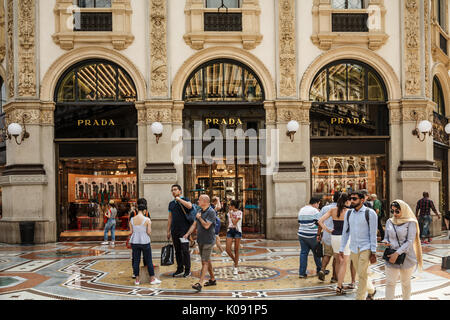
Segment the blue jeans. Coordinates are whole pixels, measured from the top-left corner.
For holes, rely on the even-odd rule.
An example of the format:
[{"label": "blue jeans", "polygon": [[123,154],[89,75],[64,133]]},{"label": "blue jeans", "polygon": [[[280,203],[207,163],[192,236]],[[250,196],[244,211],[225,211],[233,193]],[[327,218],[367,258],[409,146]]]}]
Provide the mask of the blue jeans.
[{"label": "blue jeans", "polygon": [[418,220],[421,231],[420,236],[421,234],[421,238],[427,238],[431,237],[430,230],[430,225],[432,222],[432,220],[431,215],[425,215],[423,216],[419,216],[419,218]]},{"label": "blue jeans", "polygon": [[139,276],[139,269],[141,257],[141,251],[143,254],[144,264],[147,266],[148,270],[149,276],[153,276],[155,275],[152,260],[152,255],[150,243],[146,244],[131,244],[132,250],[132,261],[133,273],[135,276]]},{"label": "blue jeans", "polygon": [[[299,275],[303,276],[306,275],[307,266],[309,251],[314,249],[318,243],[316,238],[307,238],[300,236],[299,235],[299,240],[301,249],[300,256],[300,262]],[[322,267],[322,263],[321,258],[316,256],[313,251],[314,258],[317,272],[319,272],[320,271]]]},{"label": "blue jeans", "polygon": [[104,233],[104,240],[105,242],[108,241],[108,232],[111,228],[111,239],[113,243],[115,240],[115,232],[116,222],[115,218],[109,218],[105,226]]}]

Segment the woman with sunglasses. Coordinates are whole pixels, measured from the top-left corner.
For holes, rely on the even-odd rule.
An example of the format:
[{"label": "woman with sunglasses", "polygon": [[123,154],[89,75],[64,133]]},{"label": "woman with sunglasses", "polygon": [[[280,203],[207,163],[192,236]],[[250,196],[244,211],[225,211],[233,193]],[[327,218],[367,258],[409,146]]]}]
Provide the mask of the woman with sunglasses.
[{"label": "woman with sunglasses", "polygon": [[[351,203],[347,193],[342,193],[337,202],[337,206],[331,209],[323,216],[319,219],[318,223],[325,232],[331,233],[331,243],[333,248],[334,256],[336,263],[336,271],[338,279],[338,282],[336,290],[337,295],[341,295],[345,294],[343,287],[343,283],[350,255],[349,241],[347,244],[344,251],[344,260],[339,259],[339,253],[341,242],[345,215]],[[331,216],[333,220],[333,229],[331,230],[323,223]],[[349,288],[355,288],[355,282],[356,272],[352,272],[352,283]]]},{"label": "woman with sunglasses", "polygon": [[[385,236],[383,243],[396,251],[388,257],[390,261],[386,261],[385,271],[386,275],[386,300],[393,300],[395,296],[395,287],[399,276],[402,284],[402,294],[404,300],[409,300],[411,295],[411,276],[417,266],[422,270],[422,250],[421,248],[419,226],[417,219],[408,204],[401,200],[396,200],[391,203],[390,213],[394,216],[386,222]],[[396,264],[397,258],[404,253],[406,254],[403,264]]]}]

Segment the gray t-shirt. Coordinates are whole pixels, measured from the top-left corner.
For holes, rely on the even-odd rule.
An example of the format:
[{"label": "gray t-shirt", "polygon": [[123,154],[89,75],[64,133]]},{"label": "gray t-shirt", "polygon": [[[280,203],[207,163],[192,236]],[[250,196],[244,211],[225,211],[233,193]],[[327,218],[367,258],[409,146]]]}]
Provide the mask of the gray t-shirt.
[{"label": "gray t-shirt", "polygon": [[206,210],[207,211],[200,210],[202,219],[207,222],[211,222],[211,226],[206,230],[198,219],[196,219],[197,223],[197,242],[200,244],[214,244],[216,240],[215,235],[216,214],[215,210],[210,207]]},{"label": "gray t-shirt", "polygon": [[117,215],[117,209],[112,207],[111,206],[110,211],[111,215],[110,213],[110,219],[115,219]]}]

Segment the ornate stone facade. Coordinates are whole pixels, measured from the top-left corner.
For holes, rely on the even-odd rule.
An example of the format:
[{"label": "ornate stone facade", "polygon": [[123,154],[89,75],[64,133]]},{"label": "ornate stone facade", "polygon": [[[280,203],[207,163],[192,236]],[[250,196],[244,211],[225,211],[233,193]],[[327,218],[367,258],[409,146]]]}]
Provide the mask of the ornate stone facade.
[{"label": "ornate stone facade", "polygon": [[12,99],[15,95],[15,78],[14,55],[14,1],[7,1],[7,77],[8,97]]},{"label": "ornate stone facade", "polygon": [[36,96],[36,74],[35,51],[35,0],[19,0],[19,20],[18,18],[19,26],[18,30],[19,42],[19,65],[18,88],[18,95],[22,97],[27,96],[33,97]]},{"label": "ornate stone facade", "polygon": [[296,97],[297,93],[296,68],[297,68],[296,53],[295,11],[295,0],[283,0],[279,2],[279,40],[280,88],[280,96],[285,97]]},{"label": "ornate stone facade", "polygon": [[6,19],[5,15],[5,11],[4,2],[1,2],[0,5],[0,62],[3,62],[6,52],[6,48],[5,29],[5,19]]},{"label": "ornate stone facade", "polygon": [[168,78],[167,55],[167,43],[166,39],[167,33],[167,25],[166,2],[165,0],[151,0],[150,13],[150,40],[151,62],[151,78],[150,89],[152,96],[163,97],[168,96]]},{"label": "ornate stone facade", "polygon": [[405,63],[406,67],[405,74],[405,93],[409,96],[419,96],[421,93],[421,76],[420,33],[420,4],[418,0],[405,0],[405,24],[404,28],[405,32],[404,38],[405,42]]}]

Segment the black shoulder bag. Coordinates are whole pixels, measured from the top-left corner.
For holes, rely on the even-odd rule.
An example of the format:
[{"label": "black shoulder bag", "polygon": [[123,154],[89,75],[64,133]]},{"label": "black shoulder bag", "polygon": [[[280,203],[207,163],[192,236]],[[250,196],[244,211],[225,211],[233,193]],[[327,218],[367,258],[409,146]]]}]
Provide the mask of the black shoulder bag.
[{"label": "black shoulder bag", "polygon": [[[389,261],[390,258],[388,256],[395,253],[397,250],[387,247],[384,252],[383,257],[384,260]],[[401,253],[397,258],[397,259],[394,264],[400,265],[403,264],[406,257],[406,253]],[[399,246],[401,246],[400,243],[396,229],[394,224],[392,224],[394,228]],[[407,230],[407,237],[408,235],[408,231],[410,230]],[[405,242],[408,241],[407,238]]]}]

